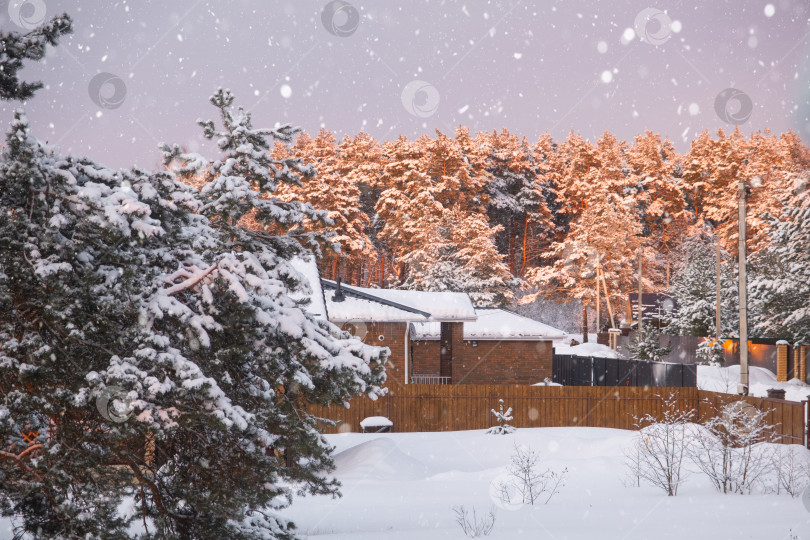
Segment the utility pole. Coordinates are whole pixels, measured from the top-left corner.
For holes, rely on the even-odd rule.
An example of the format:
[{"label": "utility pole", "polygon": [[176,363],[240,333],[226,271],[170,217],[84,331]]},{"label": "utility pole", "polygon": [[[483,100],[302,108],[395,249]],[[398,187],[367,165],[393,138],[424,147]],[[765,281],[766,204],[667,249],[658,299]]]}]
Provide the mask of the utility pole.
[{"label": "utility pole", "polygon": [[600,331],[600,320],[601,318],[600,307],[601,302],[600,295],[599,270],[597,266],[596,273],[596,278],[595,282],[596,286],[596,329],[597,335]]},{"label": "utility pole", "polygon": [[639,336],[641,336],[642,328],[642,315],[643,311],[642,302],[642,270],[643,252],[643,248],[639,248],[639,256],[638,279],[638,328]]},{"label": "utility pole", "polygon": [[738,394],[748,395],[749,388],[747,313],[747,285],[746,262],[746,203],[747,187],[743,179],[738,184],[738,193],[739,213],[738,217],[739,239],[739,310],[740,364],[740,382],[738,386]]}]

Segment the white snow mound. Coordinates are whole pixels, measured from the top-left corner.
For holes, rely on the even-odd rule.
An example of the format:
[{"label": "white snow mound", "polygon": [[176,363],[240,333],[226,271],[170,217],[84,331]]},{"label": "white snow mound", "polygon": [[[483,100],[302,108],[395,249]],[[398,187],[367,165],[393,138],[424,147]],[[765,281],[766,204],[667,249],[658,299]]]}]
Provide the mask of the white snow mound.
[{"label": "white snow mound", "polygon": [[591,356],[606,358],[620,358],[620,355],[608,346],[589,342],[580,344],[581,345],[572,346],[561,343],[554,343],[555,354],[566,355]]},{"label": "white snow mound", "polygon": [[[792,401],[802,401],[810,397],[810,386],[797,379],[793,379],[787,382],[778,382],[774,373],[767,369],[753,366],[749,366],[749,394],[758,397],[765,397],[769,388],[784,389],[786,393],[785,399]],[[699,389],[717,392],[735,394],[740,377],[740,365],[734,365],[726,367],[708,366],[698,365],[697,370],[697,384]]]},{"label": "white snow mound", "polygon": [[401,480],[425,478],[429,473],[428,467],[423,463],[403,453],[392,439],[383,437],[359,444],[335,455],[334,460],[336,467],[335,475],[343,479],[353,478],[374,480],[383,479],[396,479]]}]

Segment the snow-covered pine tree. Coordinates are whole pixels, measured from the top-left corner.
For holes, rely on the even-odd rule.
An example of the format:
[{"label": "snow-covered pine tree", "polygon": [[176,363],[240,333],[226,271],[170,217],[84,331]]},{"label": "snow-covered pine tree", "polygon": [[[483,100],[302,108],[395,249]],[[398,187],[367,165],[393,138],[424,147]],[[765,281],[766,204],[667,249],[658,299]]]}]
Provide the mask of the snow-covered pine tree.
[{"label": "snow-covered pine tree", "polygon": [[576,220],[585,208],[589,197],[595,186],[587,180],[593,169],[599,166],[597,151],[593,144],[572,131],[566,140],[561,143],[558,150],[560,158],[558,163],[561,168],[558,195],[559,195],[560,213],[564,215],[567,223]]},{"label": "snow-covered pine tree", "polygon": [[500,252],[506,254],[510,270],[514,275],[520,275],[527,267],[532,254],[537,255],[542,248],[547,247],[554,234],[551,214],[546,204],[542,185],[537,175],[531,149],[525,140],[521,140],[504,129],[499,133],[479,134],[480,146],[486,150],[488,179],[485,189],[489,196],[488,215],[491,223],[502,228],[496,240]]},{"label": "snow-covered pine tree", "polygon": [[786,144],[770,134],[754,134],[747,140],[737,127],[733,132],[727,134],[721,129],[714,140],[706,130],[693,141],[689,153],[684,157],[682,185],[687,203],[694,213],[697,223],[710,223],[725,250],[735,256],[738,230],[737,223],[737,200],[735,196],[738,180],[743,179],[748,180],[752,188],[748,200],[748,235],[749,249],[756,250],[765,239],[770,227],[766,215],[778,213],[787,178],[785,173],[795,166],[790,162]]},{"label": "snow-covered pine tree", "polygon": [[[595,305],[598,268],[603,273],[602,296],[606,285],[615,312],[621,312],[622,303],[626,301],[625,291],[637,286],[636,272],[639,249],[643,247],[642,228],[632,200],[595,187],[587,202],[587,206],[571,225],[569,232],[563,240],[553,243],[548,252],[554,260],[550,266],[531,268],[527,273],[527,280],[537,291],[520,299],[522,303],[528,303],[539,297],[567,301],[574,299],[582,301],[584,335],[587,309]],[[645,247],[643,251],[645,260],[644,290],[654,290],[657,277],[653,250]]]},{"label": "snow-covered pine tree", "polygon": [[634,145],[626,151],[631,184],[637,184],[639,209],[644,221],[645,235],[650,237],[654,246],[658,249],[668,252],[674,247],[673,242],[682,235],[691,217],[685,208],[685,201],[679,181],[675,177],[676,155],[674,147],[668,139],[662,141],[660,135],[647,131],[642,135],[636,136]]},{"label": "snow-covered pine tree", "polygon": [[329,278],[346,277],[357,270],[365,259],[376,259],[376,253],[366,231],[369,225],[369,218],[361,209],[360,190],[349,177],[341,174],[341,160],[333,133],[323,128],[313,140],[308,134],[302,133],[290,150],[292,156],[313,166],[315,171],[313,176],[303,181],[302,185],[282,184],[277,192],[279,199],[287,201],[302,201],[311,204],[314,208],[325,210],[331,223],[327,225],[319,221],[305,220],[305,226],[308,230],[324,232],[328,230],[334,233],[330,238],[332,242],[338,245],[340,249],[326,251],[320,263],[324,276]]},{"label": "snow-covered pine tree", "polygon": [[[716,288],[716,238],[704,228],[698,228],[675,248],[673,255],[676,261],[670,293],[679,305],[677,311],[667,316],[667,332],[671,334],[711,337],[715,334]],[[738,294],[736,275],[736,264],[721,250],[721,305],[722,337],[733,337],[739,335]]]},{"label": "snow-covered pine tree", "polygon": [[405,288],[428,291],[467,292],[476,307],[510,307],[515,301],[512,289],[515,285],[515,281],[493,241],[493,233],[499,229],[490,227],[484,215],[472,213],[466,214],[458,209],[443,208],[440,219],[426,225],[415,238],[416,249],[399,259],[409,270],[407,279],[402,284]]},{"label": "snow-covered pine tree", "polygon": [[345,136],[338,147],[338,174],[359,192],[359,211],[366,216],[364,232],[371,244],[364,252],[360,272],[360,285],[366,286],[372,282],[382,285],[385,277],[383,259],[378,238],[381,223],[374,209],[381,192],[380,177],[382,173],[382,146],[367,133],[362,132],[353,137]]},{"label": "snow-covered pine tree", "polygon": [[[224,156],[215,162],[165,146],[167,164],[180,164],[180,175],[197,174],[210,181],[199,191],[177,180],[173,172],[113,171],[84,158],[65,157],[30,136],[24,114],[17,112],[0,165],[0,390],[6,399],[0,406],[0,509],[20,520],[22,528],[39,537],[122,537],[135,520],[159,537],[206,538],[290,538],[291,526],[273,511],[290,503],[293,492],[336,494],[338,485],[324,476],[333,462],[306,404],[342,404],[356,394],[379,395],[385,351],[362,344],[327,322],[314,319],[295,298],[307,297],[309,286],[289,262],[293,256],[307,256],[294,226],[315,211],[299,203],[281,203],[270,196],[278,181],[295,181],[295,171],[307,170],[295,161],[276,162],[269,159],[269,140],[288,138],[295,131],[287,126],[274,130],[253,129],[248,113],[233,109],[231,93],[220,91],[211,99],[222,115],[223,129],[204,121],[205,135],[217,139]],[[275,235],[242,229],[237,223],[250,212],[269,226],[291,231]],[[135,512],[119,513],[124,497],[135,498]],[[154,456],[145,450],[145,441],[154,441]]]},{"label": "snow-covered pine tree", "polygon": [[42,86],[41,82],[32,82],[19,81],[18,72],[23,66],[25,60],[40,60],[44,57],[47,45],[56,46],[61,38],[66,35],[72,33],[72,20],[66,13],[53,18],[47,23],[37,27],[25,34],[14,32],[0,32],[0,100],[17,100],[24,101],[30,99]]},{"label": "snow-covered pine tree", "polygon": [[499,411],[491,410],[492,413],[495,417],[498,424],[486,430],[486,434],[504,435],[514,433],[517,428],[507,423],[513,420],[512,411],[511,406],[504,412],[504,400],[499,398]]},{"label": "snow-covered pine tree", "polygon": [[805,176],[797,181],[791,202],[786,204],[779,219],[774,219],[767,247],[755,254],[752,261],[754,269],[750,282],[750,305],[754,313],[754,327],[760,335],[791,339],[796,342],[810,343],[810,308],[807,303],[810,298],[810,187]]},{"label": "snow-covered pine tree", "polygon": [[652,362],[662,362],[671,351],[671,347],[660,345],[660,339],[661,331],[650,325],[644,325],[641,332],[636,331],[628,346],[630,354],[630,358],[634,360]]},{"label": "snow-covered pine tree", "polygon": [[380,254],[387,259],[392,276],[386,275],[387,280],[390,276],[395,281],[404,280],[407,276],[407,268],[397,260],[414,249],[414,237],[421,233],[425,224],[441,215],[443,206],[437,199],[440,191],[433,186],[429,177],[423,170],[422,161],[429,139],[425,136],[413,142],[409,141],[403,135],[395,140],[384,144],[384,152],[386,156],[380,181],[381,194],[375,205],[375,211],[378,218],[377,225],[380,229],[378,236]]}]

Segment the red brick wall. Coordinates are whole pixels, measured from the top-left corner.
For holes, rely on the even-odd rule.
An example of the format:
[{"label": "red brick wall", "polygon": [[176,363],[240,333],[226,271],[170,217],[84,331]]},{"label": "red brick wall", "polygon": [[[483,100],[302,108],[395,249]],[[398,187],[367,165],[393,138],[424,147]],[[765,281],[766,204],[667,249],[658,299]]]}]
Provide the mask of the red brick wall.
[{"label": "red brick wall", "polygon": [[[456,327],[453,332],[452,384],[532,384],[543,381],[545,377],[551,377],[553,350],[551,341],[477,341],[477,347],[473,347],[473,341],[462,340],[461,323],[453,323]],[[343,328],[362,338],[365,343],[389,348],[391,352],[386,365],[387,379],[386,386],[395,387],[405,383],[404,342],[406,323],[351,323],[355,326],[342,325]],[[440,363],[440,340],[411,341],[410,350],[413,363],[412,374],[439,375]]]},{"label": "red brick wall", "polygon": [[412,341],[411,344],[413,364],[413,374],[418,375],[439,375],[440,365],[440,344],[439,340],[424,341]]},{"label": "red brick wall", "polygon": [[[387,380],[385,385],[391,387],[404,384],[405,376],[404,338],[405,338],[406,323],[365,323],[354,322],[343,324],[338,326],[361,338],[367,344],[390,348],[390,353],[386,366]],[[383,335],[383,340],[378,339]]]},{"label": "red brick wall", "polygon": [[[532,384],[543,381],[545,377],[551,377],[553,354],[553,347],[550,341],[535,342],[531,341],[477,341],[477,347],[473,347],[473,341],[455,340],[453,348],[454,356],[452,376],[452,384]],[[439,340],[412,342],[414,374],[439,375]]]}]

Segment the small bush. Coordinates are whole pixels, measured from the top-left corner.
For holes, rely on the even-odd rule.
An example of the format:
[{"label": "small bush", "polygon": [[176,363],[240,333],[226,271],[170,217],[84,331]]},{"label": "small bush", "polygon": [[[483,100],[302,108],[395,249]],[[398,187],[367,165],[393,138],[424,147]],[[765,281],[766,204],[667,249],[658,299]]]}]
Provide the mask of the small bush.
[{"label": "small bush", "polygon": [[508,504],[522,503],[533,505],[537,502],[548,503],[555,494],[559,493],[560,488],[564,486],[564,478],[568,471],[564,469],[558,473],[549,468],[543,471],[540,470],[540,455],[529,447],[519,447],[515,446],[516,453],[511,456],[510,463],[507,469],[507,479],[499,483],[496,487],[498,496],[503,503]]},{"label": "small bush", "polygon": [[758,483],[762,482],[773,466],[775,455],[774,445],[762,444],[774,428],[765,421],[767,412],[759,411],[741,399],[723,406],[720,414],[708,420],[702,429],[697,429],[688,450],[688,454],[702,472],[707,475],[717,490],[726,493],[750,493]]},{"label": "small bush", "polygon": [[482,536],[488,536],[492,530],[496,519],[494,510],[492,509],[485,515],[478,517],[474,506],[470,514],[463,505],[458,506],[454,506],[453,510],[456,516],[456,521],[462,529],[465,535],[472,538],[476,538]]},{"label": "small bush", "polygon": [[503,435],[512,433],[516,431],[515,427],[508,424],[507,422],[513,420],[512,413],[512,409],[510,406],[504,413],[504,399],[499,399],[499,412],[492,409],[491,411],[497,419],[498,425],[490,428],[485,433],[490,434]]},{"label": "small bush", "polygon": [[635,420],[639,430],[632,447],[626,453],[626,464],[640,485],[641,478],[665,491],[668,496],[676,496],[679,485],[686,477],[686,470],[682,467],[690,437],[689,428],[695,410],[678,411],[676,397],[671,394],[664,402],[666,408],[663,419],[659,420],[649,414]]}]

